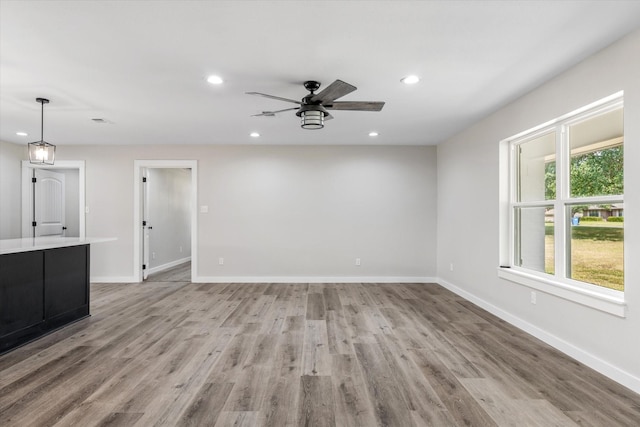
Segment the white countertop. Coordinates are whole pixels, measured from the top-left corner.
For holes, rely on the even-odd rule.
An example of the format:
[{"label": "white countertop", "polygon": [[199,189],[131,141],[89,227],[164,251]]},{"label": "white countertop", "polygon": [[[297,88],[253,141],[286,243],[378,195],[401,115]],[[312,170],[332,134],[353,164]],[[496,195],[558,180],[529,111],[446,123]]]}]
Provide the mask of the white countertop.
[{"label": "white countertop", "polygon": [[67,237],[54,236],[50,237],[45,237],[10,239],[0,240],[0,255],[23,252],[64,247],[83,245],[118,240],[115,238],[87,238]]}]

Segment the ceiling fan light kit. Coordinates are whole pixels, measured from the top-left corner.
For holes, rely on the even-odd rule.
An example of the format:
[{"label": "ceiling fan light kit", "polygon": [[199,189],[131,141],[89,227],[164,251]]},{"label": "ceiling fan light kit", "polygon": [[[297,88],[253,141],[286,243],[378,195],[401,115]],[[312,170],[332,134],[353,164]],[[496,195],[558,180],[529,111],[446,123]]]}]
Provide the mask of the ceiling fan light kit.
[{"label": "ceiling fan light kit", "polygon": [[300,113],[301,119],[301,127],[304,129],[322,129],[324,126],[324,113],[321,111],[308,110]]},{"label": "ceiling fan light kit", "polygon": [[310,93],[299,101],[281,97],[255,92],[246,92],[247,94],[260,96],[281,101],[298,104],[300,106],[282,110],[272,111],[264,111],[260,114],[256,114],[252,116],[274,116],[278,113],[288,111],[297,110],[295,114],[301,118],[301,127],[304,129],[322,129],[325,121],[333,118],[328,110],[376,111],[380,111],[384,107],[385,102],[374,102],[356,101],[336,102],[335,100],[356,90],[356,87],[340,80],[335,81],[317,94],[315,92],[320,88],[320,82],[310,80],[304,82],[304,86]]},{"label": "ceiling fan light kit", "polygon": [[44,104],[49,103],[49,100],[44,98],[36,98],[36,101],[41,104],[41,140],[29,143],[28,146],[29,161],[33,164],[39,164],[54,165],[56,146],[43,140],[43,114]]}]

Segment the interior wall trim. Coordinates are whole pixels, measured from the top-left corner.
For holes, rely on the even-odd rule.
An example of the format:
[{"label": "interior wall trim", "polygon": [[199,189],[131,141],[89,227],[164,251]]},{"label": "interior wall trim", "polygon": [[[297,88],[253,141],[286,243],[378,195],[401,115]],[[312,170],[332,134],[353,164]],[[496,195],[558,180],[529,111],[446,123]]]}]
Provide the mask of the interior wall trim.
[{"label": "interior wall trim", "polygon": [[28,214],[32,209],[32,193],[31,178],[34,169],[54,170],[65,169],[71,169],[78,170],[78,224],[79,238],[86,238],[86,230],[86,169],[84,160],[57,160],[54,165],[46,165],[32,164],[27,160],[22,160],[21,165],[21,182],[22,200],[21,229],[22,237],[31,237],[32,226],[31,225],[32,217]]},{"label": "interior wall trim", "polygon": [[199,276],[191,278],[193,283],[438,283],[437,278],[431,277],[379,276],[369,277],[347,276],[335,276],[333,277],[321,276],[226,276]]},{"label": "interior wall trim", "polygon": [[143,245],[142,212],[142,177],[144,168],[182,168],[191,169],[191,191],[192,193],[190,203],[191,215],[191,255],[192,259],[191,272],[193,278],[198,270],[198,215],[197,210],[198,188],[198,160],[177,160],[165,159],[163,160],[134,160],[133,201],[134,210],[133,215],[133,274],[135,282],[143,282],[143,277],[142,264],[143,258],[142,249]]},{"label": "interior wall trim", "polygon": [[90,276],[90,282],[93,283],[131,283],[138,283],[137,276]]},{"label": "interior wall trim", "polygon": [[[348,276],[332,277],[310,276],[281,276],[277,277],[269,276],[194,276],[190,283],[246,283],[257,284],[262,283],[266,284],[275,283],[393,283],[404,284],[411,283],[430,284],[428,283],[438,284],[438,279],[435,277],[401,277],[397,276],[391,277],[384,276],[366,277],[355,277]],[[91,283],[141,283],[136,276],[96,276],[91,278]]]}]

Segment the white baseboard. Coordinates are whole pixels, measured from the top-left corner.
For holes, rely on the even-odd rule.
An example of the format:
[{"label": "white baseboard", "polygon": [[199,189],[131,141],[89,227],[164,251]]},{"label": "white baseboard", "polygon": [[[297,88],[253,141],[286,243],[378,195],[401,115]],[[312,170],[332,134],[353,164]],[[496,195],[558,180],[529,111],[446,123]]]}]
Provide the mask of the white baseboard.
[{"label": "white baseboard", "polygon": [[148,274],[153,274],[159,272],[164,271],[177,266],[191,261],[191,257],[187,257],[167,263],[154,267],[149,269]]},{"label": "white baseboard", "polygon": [[91,276],[90,279],[90,283],[139,283],[136,277],[132,276]]},{"label": "white baseboard", "polygon": [[[275,277],[271,276],[198,276],[192,278],[191,283],[438,283],[438,279],[434,277],[415,277],[393,276],[357,277],[349,276],[327,277],[315,276],[279,276]],[[140,283],[135,276],[96,276],[90,278],[90,283]],[[150,274],[155,271],[150,270]]]},{"label": "white baseboard", "polygon": [[223,276],[199,276],[191,278],[193,283],[438,283],[436,277],[389,277],[385,276],[367,277],[353,277],[347,276],[331,277],[309,276],[295,277],[297,276],[280,276],[276,277],[260,276],[231,276],[227,277]]},{"label": "white baseboard", "polygon": [[437,279],[437,283],[467,300],[475,304],[494,315],[528,333],[573,358],[639,394],[640,392],[640,378],[639,378],[560,338],[506,311],[442,279]]}]

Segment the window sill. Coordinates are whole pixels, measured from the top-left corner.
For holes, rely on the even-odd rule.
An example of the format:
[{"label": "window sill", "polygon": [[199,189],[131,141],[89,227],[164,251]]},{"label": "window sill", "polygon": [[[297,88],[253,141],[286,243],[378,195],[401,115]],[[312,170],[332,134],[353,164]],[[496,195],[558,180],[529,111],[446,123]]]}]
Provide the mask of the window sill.
[{"label": "window sill", "polygon": [[549,278],[539,276],[511,268],[498,267],[498,277],[549,294],[592,308],[623,318],[626,317],[626,304],[623,297],[619,297],[611,295],[607,295],[548,279]]}]

